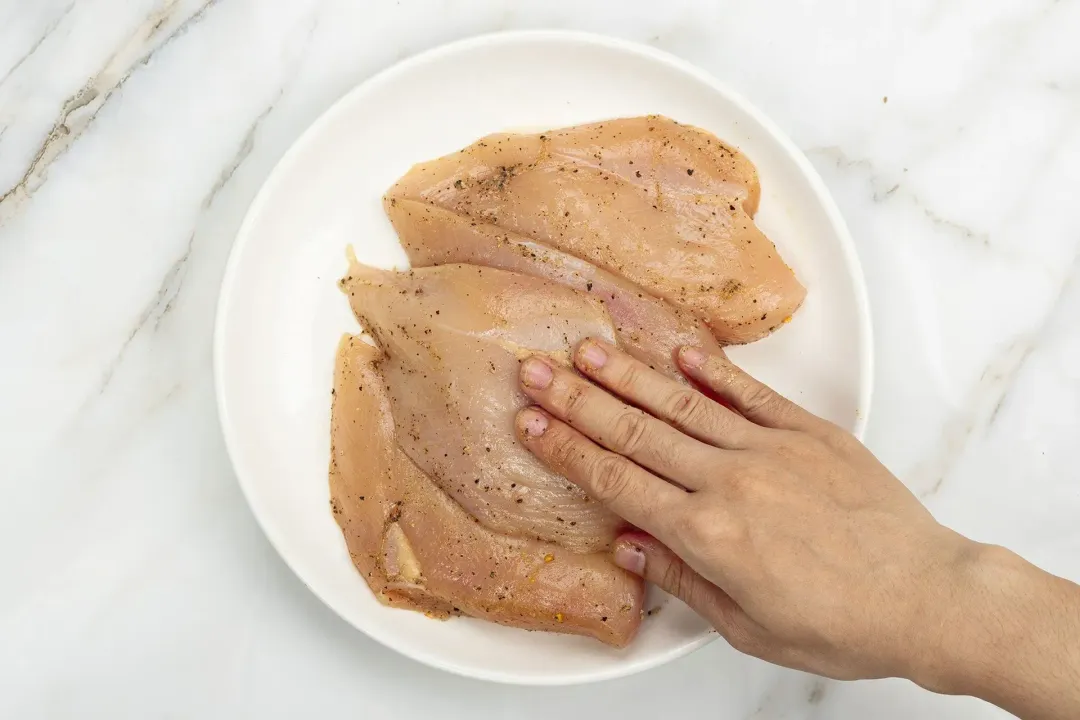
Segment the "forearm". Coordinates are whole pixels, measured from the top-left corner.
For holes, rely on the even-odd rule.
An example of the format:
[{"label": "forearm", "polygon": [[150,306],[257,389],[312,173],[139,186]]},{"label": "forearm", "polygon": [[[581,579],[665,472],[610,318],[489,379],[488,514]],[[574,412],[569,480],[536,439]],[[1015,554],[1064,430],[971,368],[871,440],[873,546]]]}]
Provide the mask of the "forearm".
[{"label": "forearm", "polygon": [[1062,720],[1080,717],[1080,586],[1042,571],[1011,552],[994,546],[974,545],[964,566],[951,581],[946,581],[942,593],[943,613],[929,630],[930,641],[911,678],[931,691],[977,696],[1027,720]]}]

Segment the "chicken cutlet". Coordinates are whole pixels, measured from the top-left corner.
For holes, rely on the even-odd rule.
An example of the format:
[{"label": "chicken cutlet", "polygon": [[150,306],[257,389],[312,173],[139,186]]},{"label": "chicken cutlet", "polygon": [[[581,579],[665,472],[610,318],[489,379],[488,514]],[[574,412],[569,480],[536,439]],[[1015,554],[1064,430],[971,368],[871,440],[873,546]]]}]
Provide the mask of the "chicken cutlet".
[{"label": "chicken cutlet", "polygon": [[391,400],[380,367],[386,360],[381,351],[357,337],[345,336],[339,347],[335,371],[330,478],[332,512],[343,532],[353,562],[381,603],[421,611],[435,617],[463,614],[523,628],[584,635],[621,648],[632,639],[640,623],[644,588],[641,579],[614,566],[608,553],[575,553],[557,544],[493,532],[480,524],[426,475],[401,449],[392,415]]},{"label": "chicken cutlet", "polygon": [[597,552],[609,547],[623,523],[560,475],[547,468],[517,441],[514,425],[516,412],[529,403],[517,384],[520,361],[536,353],[568,366],[572,348],[589,336],[616,342],[613,324],[600,300],[555,283],[516,273],[470,265],[448,265],[396,273],[354,264],[342,284],[355,314],[385,355],[378,367],[387,388],[399,446],[414,463],[484,527],[503,534],[555,542],[575,552]]},{"label": "chicken cutlet", "polygon": [[436,206],[410,200],[389,200],[386,209],[412,265],[417,268],[452,263],[466,263],[508,270],[551,280],[592,295],[603,303],[615,327],[615,334],[621,347],[642,362],[676,380],[687,382],[675,363],[675,353],[680,346],[693,345],[721,354],[721,347],[706,325],[694,315],[650,294],[622,277],[599,268],[570,254],[487,223],[476,221]]},{"label": "chicken cutlet", "polygon": [[579,258],[703,319],[721,344],[741,344],[762,338],[792,316],[805,298],[805,290],[772,243],[753,223],[761,192],[756,170],[744,155],[707,132],[660,116],[647,116],[587,124],[535,134],[494,134],[450,155],[415,166],[388,191],[385,200],[393,219],[395,203],[411,201],[437,207],[477,222],[488,224]]}]

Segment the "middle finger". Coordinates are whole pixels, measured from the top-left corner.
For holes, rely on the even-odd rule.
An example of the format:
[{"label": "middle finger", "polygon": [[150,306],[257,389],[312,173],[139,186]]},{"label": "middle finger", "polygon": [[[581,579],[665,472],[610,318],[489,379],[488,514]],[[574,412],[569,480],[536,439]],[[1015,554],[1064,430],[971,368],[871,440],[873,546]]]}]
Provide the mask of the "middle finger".
[{"label": "middle finger", "polygon": [[609,344],[597,339],[588,339],[581,344],[575,354],[575,364],[582,372],[619,396],[646,410],[682,432],[706,443],[729,450],[744,449],[752,445],[761,429],[741,416],[689,386],[676,382]]},{"label": "middle finger", "polygon": [[665,423],[638,409],[626,404],[572,372],[553,365],[538,356],[526,359],[521,368],[521,382],[524,392],[535,402],[556,417],[563,420],[605,448],[630,458],[640,465],[690,490],[700,490],[714,471],[723,451],[681,433]]}]

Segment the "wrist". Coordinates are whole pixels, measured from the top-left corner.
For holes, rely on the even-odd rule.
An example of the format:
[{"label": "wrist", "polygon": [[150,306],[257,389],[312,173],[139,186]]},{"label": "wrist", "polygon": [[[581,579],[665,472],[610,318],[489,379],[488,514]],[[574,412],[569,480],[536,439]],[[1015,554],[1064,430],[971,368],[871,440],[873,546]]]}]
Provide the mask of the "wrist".
[{"label": "wrist", "polygon": [[963,688],[966,684],[961,671],[969,667],[970,660],[966,655],[977,654],[964,639],[969,629],[978,622],[983,613],[978,607],[985,582],[986,566],[1000,562],[991,556],[1002,549],[973,541],[943,527],[944,537],[935,544],[935,560],[929,563],[930,569],[921,576],[910,597],[912,604],[908,611],[909,620],[904,629],[899,675],[930,691],[943,694],[967,694]]},{"label": "wrist", "polygon": [[976,696],[1024,717],[1075,717],[1075,714],[1057,712],[1061,707],[1080,708],[1080,655],[1076,643],[1080,627],[1080,599],[1073,584],[1042,571],[1004,548],[966,541],[953,567],[942,579],[936,612],[929,613],[918,662],[913,663],[910,679],[928,690],[944,694]]},{"label": "wrist", "polygon": [[1019,557],[1002,548],[980,543],[958,536],[958,546],[953,560],[942,565],[928,590],[918,622],[922,625],[911,634],[915,645],[908,678],[925,689],[942,694],[961,695],[982,695],[981,686],[991,681],[994,646],[1004,640],[1007,616],[1013,614],[1008,602],[1012,593],[1008,590],[1020,581]]}]

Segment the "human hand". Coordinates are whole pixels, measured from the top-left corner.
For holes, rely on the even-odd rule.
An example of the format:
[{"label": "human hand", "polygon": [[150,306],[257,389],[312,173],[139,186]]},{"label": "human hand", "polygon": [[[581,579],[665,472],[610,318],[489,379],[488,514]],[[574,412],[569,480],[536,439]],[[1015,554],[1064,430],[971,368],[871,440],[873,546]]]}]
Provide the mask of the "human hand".
[{"label": "human hand", "polygon": [[915,666],[940,643],[942,608],[978,545],[939,525],[915,497],[850,434],[800,408],[747,375],[723,357],[684,347],[677,358],[682,370],[703,392],[681,385],[605,343],[589,339],[575,353],[576,368],[606,390],[537,356],[522,363],[521,380],[524,391],[539,407],[520,412],[517,425],[523,443],[540,458],[639,529],[621,536],[615,546],[616,562],[679,597],[708,620],[734,648],[767,661],[839,679],[897,676],[918,678],[924,669]]}]

